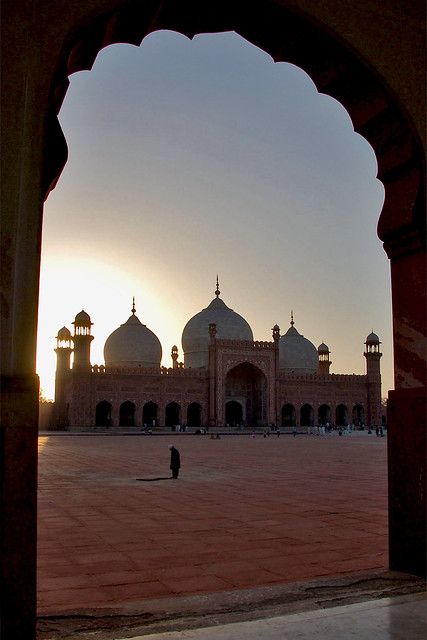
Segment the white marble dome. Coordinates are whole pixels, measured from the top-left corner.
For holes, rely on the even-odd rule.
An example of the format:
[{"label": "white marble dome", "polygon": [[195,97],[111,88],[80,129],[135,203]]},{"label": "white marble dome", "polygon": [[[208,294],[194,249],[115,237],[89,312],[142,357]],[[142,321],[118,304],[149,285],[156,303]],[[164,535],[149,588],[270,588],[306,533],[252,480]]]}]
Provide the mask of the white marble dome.
[{"label": "white marble dome", "polygon": [[207,307],[198,313],[189,320],[184,328],[182,335],[182,344],[184,355],[184,364],[185,368],[199,368],[208,366],[209,330],[209,324],[216,323],[216,334],[218,339],[243,340],[253,341],[253,334],[251,328],[245,319],[226,305],[219,297],[219,292],[217,288],[216,296]]},{"label": "white marble dome", "polygon": [[107,339],[104,346],[104,356],[106,367],[159,367],[162,355],[162,349],[160,341],[153,332],[140,322],[140,321],[133,310],[132,314],[127,321],[112,333]]},{"label": "white marble dome", "polygon": [[292,319],[291,326],[285,334],[279,339],[279,365],[280,369],[290,372],[305,374],[317,373],[318,369],[318,361],[319,357],[315,346],[307,339],[296,330]]}]

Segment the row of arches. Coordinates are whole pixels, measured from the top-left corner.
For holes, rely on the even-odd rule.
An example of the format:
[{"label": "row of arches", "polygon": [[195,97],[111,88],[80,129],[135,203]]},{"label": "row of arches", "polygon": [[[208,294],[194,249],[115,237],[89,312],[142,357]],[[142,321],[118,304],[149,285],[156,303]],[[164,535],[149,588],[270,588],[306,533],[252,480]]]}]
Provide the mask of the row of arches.
[{"label": "row of arches", "polygon": [[[354,405],[350,416],[349,408],[343,404],[336,405],[335,414],[333,417],[331,406],[323,404],[318,407],[317,416],[317,424],[322,425],[334,423],[337,426],[346,426],[350,422],[357,426],[362,426],[365,421],[365,411],[363,406],[359,404]],[[282,406],[281,415],[281,425],[291,427],[297,425],[297,417],[295,405],[288,403]],[[299,426],[314,426],[315,420],[315,412],[313,407],[309,404],[305,404],[300,408],[299,417]]]},{"label": "row of arches", "polygon": [[[359,404],[354,405],[350,414],[348,407],[342,403],[336,406],[334,416],[330,405],[323,404],[318,407],[316,424],[323,425],[327,423],[345,427],[350,422],[357,426],[362,426],[365,421],[365,411],[363,406]],[[154,402],[148,402],[143,405],[141,420],[138,420],[136,404],[130,401],[126,401],[120,404],[118,419],[119,426],[142,426],[153,427],[159,425],[160,415],[159,405]],[[112,413],[114,409],[109,401],[103,400],[96,405],[95,412],[95,425],[108,427],[113,425]],[[182,423],[182,415],[181,406],[176,402],[170,402],[164,408],[164,424],[171,427]],[[235,401],[228,401],[226,405],[226,423],[233,426],[243,422],[243,410],[241,404]],[[202,423],[202,407],[197,401],[188,405],[186,413],[186,424],[191,427],[200,427]],[[281,413],[281,427],[292,427],[297,425],[297,411],[294,405],[287,403],[282,406]],[[306,403],[299,409],[299,426],[315,426],[315,411],[312,405]]]},{"label": "row of arches", "polygon": [[[159,405],[154,402],[148,402],[143,405],[141,420],[142,421],[138,422],[137,409],[135,403],[130,401],[126,401],[119,405],[119,414],[118,416],[119,426],[125,426],[129,427],[138,426],[143,426],[152,427],[158,425],[160,417]],[[109,401],[103,400],[96,405],[95,412],[95,425],[108,427],[113,425],[113,421],[112,414],[114,409]],[[165,407],[164,418],[166,427],[181,424],[181,408],[179,404],[175,402],[170,402]],[[193,427],[200,427],[202,423],[202,406],[198,403],[194,402],[187,406],[186,419],[186,425]]]}]

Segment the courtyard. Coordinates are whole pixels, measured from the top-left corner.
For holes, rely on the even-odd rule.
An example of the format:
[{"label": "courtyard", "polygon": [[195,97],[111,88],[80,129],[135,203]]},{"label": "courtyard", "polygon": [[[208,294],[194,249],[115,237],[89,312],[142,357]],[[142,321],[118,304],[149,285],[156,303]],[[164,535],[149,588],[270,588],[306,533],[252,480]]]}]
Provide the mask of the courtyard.
[{"label": "courtyard", "polygon": [[[281,584],[372,569],[384,569],[387,565],[386,439],[358,431],[350,436],[283,435],[278,437],[223,436],[216,441],[205,435],[174,434],[165,436],[123,435],[42,435],[39,440],[40,459],[39,470],[38,615],[57,615],[90,609],[121,606],[155,598],[211,593]],[[168,443],[173,443],[181,453],[182,468],[178,481],[170,480]]]}]

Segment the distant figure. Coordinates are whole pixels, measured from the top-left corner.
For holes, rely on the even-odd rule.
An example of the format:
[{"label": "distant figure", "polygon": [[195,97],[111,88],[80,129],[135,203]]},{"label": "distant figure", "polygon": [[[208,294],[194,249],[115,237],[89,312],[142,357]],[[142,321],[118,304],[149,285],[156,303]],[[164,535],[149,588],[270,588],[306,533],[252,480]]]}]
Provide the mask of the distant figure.
[{"label": "distant figure", "polygon": [[280,437],[281,432],[280,431],[278,428],[277,433],[277,437]]},{"label": "distant figure", "polygon": [[171,453],[170,468],[172,471],[172,478],[177,480],[178,476],[180,467],[180,456],[179,452],[173,445],[169,445],[169,449]]},{"label": "distant figure", "polygon": [[292,433],[293,433],[293,437],[296,437],[297,433],[297,431],[296,427],[294,427]]}]

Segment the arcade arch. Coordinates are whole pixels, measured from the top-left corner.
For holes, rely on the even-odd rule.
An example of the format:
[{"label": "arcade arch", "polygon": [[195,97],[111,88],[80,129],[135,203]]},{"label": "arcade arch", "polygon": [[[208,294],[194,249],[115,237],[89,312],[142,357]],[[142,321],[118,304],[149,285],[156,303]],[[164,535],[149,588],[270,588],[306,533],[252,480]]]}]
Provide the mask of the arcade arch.
[{"label": "arcade arch", "polygon": [[343,404],[339,404],[336,408],[335,422],[336,426],[342,427],[347,426],[348,422],[348,410],[347,406]]},{"label": "arcade arch", "polygon": [[165,412],[165,426],[169,426],[171,427],[179,425],[181,418],[180,419],[181,410],[180,405],[176,402],[171,402],[166,405]]},{"label": "arcade arch", "polygon": [[281,425],[284,427],[292,427],[296,426],[296,411],[294,405],[288,403],[283,406],[281,412]]},{"label": "arcade arch", "polygon": [[309,404],[304,404],[300,410],[300,426],[305,427],[310,427],[314,425],[314,412],[313,407]]},{"label": "arcade arch", "polygon": [[135,404],[130,401],[125,401],[120,405],[119,412],[119,426],[126,426],[131,427],[135,426]]},{"label": "arcade arch", "polygon": [[365,423],[365,412],[364,408],[361,404],[357,404],[353,407],[352,414],[352,423],[357,427],[362,427]]},{"label": "arcade arch", "polygon": [[187,425],[190,427],[200,427],[202,424],[202,407],[198,402],[193,402],[188,406],[187,411]]},{"label": "arcade arch", "polygon": [[112,406],[110,402],[103,400],[96,405],[95,412],[95,426],[104,426],[106,427],[111,426],[111,418]]},{"label": "arcade arch", "polygon": [[157,403],[150,401],[145,403],[143,407],[142,424],[148,427],[154,427],[158,422],[158,413],[159,409]]},{"label": "arcade arch", "polygon": [[323,404],[319,406],[318,411],[318,424],[321,425],[326,425],[327,423],[331,424],[331,410],[330,406],[326,404]]}]

